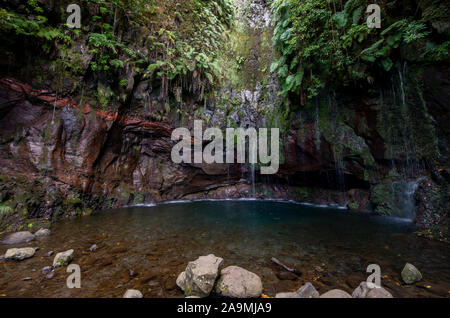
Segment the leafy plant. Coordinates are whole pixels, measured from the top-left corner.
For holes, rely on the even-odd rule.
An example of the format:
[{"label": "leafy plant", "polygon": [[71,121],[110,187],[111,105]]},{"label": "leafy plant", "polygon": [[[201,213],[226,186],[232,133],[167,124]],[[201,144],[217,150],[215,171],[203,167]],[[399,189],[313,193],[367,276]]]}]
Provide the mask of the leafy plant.
[{"label": "leafy plant", "polygon": [[[317,95],[326,84],[332,83],[345,84],[374,77],[381,72],[390,71],[400,55],[400,48],[412,44],[416,44],[430,37],[431,32],[426,23],[415,16],[407,16],[410,12],[412,3],[407,5],[394,1],[389,2],[389,12],[394,12],[398,16],[389,16],[383,11],[383,29],[371,29],[367,27],[364,13],[367,5],[366,1],[360,0],[339,1],[335,0],[274,0],[272,4],[275,21],[273,44],[280,55],[272,64],[271,71],[277,73],[280,79],[282,88],[281,95],[286,97],[290,94],[295,94],[301,97],[302,104]],[[442,59],[448,56],[448,44],[436,44],[429,41],[426,49],[422,56],[423,59]]]},{"label": "leafy plant", "polygon": [[6,215],[12,212],[12,208],[11,207],[6,205],[0,204],[0,215]]}]

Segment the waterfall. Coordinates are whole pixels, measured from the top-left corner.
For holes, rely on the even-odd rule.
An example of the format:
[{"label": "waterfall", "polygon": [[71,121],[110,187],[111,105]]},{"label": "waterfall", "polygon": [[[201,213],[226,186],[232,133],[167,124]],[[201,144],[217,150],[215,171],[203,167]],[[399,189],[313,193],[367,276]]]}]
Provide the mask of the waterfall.
[{"label": "waterfall", "polygon": [[253,161],[250,154],[255,154],[255,157],[257,157],[256,152],[257,151],[256,144],[252,143],[249,143],[249,147],[251,147],[250,151],[249,152],[249,171],[250,183],[252,187],[252,194],[254,195],[256,194],[255,179],[255,162],[254,164],[256,158],[253,158]]},{"label": "waterfall", "polygon": [[151,115],[152,109],[150,92],[151,91],[147,90],[145,95],[144,108],[147,114],[147,115]]},{"label": "waterfall", "polygon": [[409,181],[402,180],[392,183],[392,191],[394,195],[394,201],[393,199],[394,207],[392,216],[407,219],[414,220],[416,213],[415,208],[414,195],[422,178],[413,181]]},{"label": "waterfall", "polygon": [[415,180],[417,181],[408,182],[406,189],[404,193],[405,199],[405,203],[404,212],[403,216],[412,220],[415,218],[416,214],[415,208],[414,195],[417,189],[419,184],[419,180]]}]

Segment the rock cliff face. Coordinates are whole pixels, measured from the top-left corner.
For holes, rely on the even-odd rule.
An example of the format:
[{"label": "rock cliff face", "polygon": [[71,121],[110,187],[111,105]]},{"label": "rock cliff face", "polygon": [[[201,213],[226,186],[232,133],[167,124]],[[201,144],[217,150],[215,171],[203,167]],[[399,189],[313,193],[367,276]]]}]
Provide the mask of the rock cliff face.
[{"label": "rock cliff face", "polygon": [[[28,78],[18,68],[9,72],[3,67],[0,83],[0,196],[2,229],[12,230],[22,226],[28,219],[54,220],[60,217],[87,214],[100,209],[178,199],[259,197],[291,199],[322,204],[338,204],[354,210],[401,216],[403,212],[395,204],[407,195],[409,183],[427,175],[430,189],[423,185],[423,196],[406,196],[412,206],[419,206],[418,222],[423,225],[431,212],[422,202],[432,195],[437,195],[439,215],[445,217],[448,208],[449,104],[449,72],[447,66],[400,65],[371,90],[329,89],[312,103],[297,107],[288,119],[276,109],[279,103],[277,79],[267,73],[273,51],[270,46],[271,26],[270,11],[264,1],[255,1],[248,7],[238,1],[239,25],[231,39],[234,52],[241,56],[234,80],[220,88],[216,99],[199,104],[195,95],[188,96],[177,106],[187,112],[182,116],[175,112],[166,112],[161,99],[162,82],[145,79],[135,72],[136,65],[127,65],[123,72],[129,86],[118,90],[124,97],[104,108],[95,103],[113,87],[111,79],[96,78],[88,68],[92,56],[83,53],[81,64],[83,75],[76,79],[65,76],[62,87],[55,88],[53,77],[40,84],[35,75]],[[180,126],[192,127],[193,118],[202,118],[209,126],[230,127],[258,127],[275,125],[283,128],[282,166],[276,176],[261,176],[249,165],[179,165],[172,162],[169,155],[174,144],[170,139],[172,128]],[[85,96],[73,88],[79,80],[96,89]],[[82,49],[87,40],[79,36],[72,49]],[[47,64],[39,61],[43,72],[51,72]],[[251,50],[243,50],[249,43]]]}]

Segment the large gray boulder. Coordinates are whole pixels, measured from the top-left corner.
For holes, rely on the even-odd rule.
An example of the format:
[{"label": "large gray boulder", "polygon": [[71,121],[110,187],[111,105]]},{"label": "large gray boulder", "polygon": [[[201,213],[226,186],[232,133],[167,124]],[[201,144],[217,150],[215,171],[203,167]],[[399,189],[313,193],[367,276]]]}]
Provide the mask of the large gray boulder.
[{"label": "large gray boulder", "polygon": [[61,252],[57,254],[56,255],[53,262],[53,267],[67,266],[73,259],[74,255],[74,251],[75,250],[71,249],[64,252]]},{"label": "large gray boulder", "polygon": [[401,273],[401,276],[403,280],[406,284],[412,284],[421,280],[422,280],[422,275],[418,269],[413,265],[409,263],[407,263],[404,267]]},{"label": "large gray boulder", "polygon": [[123,296],[123,298],[143,298],[143,294],[138,290],[130,289],[128,290],[127,290]]},{"label": "large gray boulder", "polygon": [[373,288],[369,287],[369,285],[365,282],[361,282],[361,284],[353,291],[352,296],[354,298],[393,298],[392,294],[391,294],[385,289],[381,287],[379,287],[373,286]]},{"label": "large gray boulder", "polygon": [[7,236],[2,242],[2,244],[13,245],[18,244],[27,243],[34,240],[35,239],[35,235],[27,231],[21,231],[23,232],[19,232],[13,233]]},{"label": "large gray boulder", "polygon": [[25,259],[30,258],[35,255],[35,248],[27,247],[25,248],[16,248],[8,249],[6,253],[5,254],[5,259],[10,260],[20,261]]},{"label": "large gray boulder", "polygon": [[332,290],[331,290],[321,295],[320,298],[352,298],[352,296],[346,292],[342,290],[336,289]]},{"label": "large gray boulder", "polygon": [[261,280],[259,276],[238,266],[230,266],[225,268],[221,272],[221,274],[216,286],[216,290],[217,294],[227,297],[236,298],[256,298],[261,296],[262,290],[262,284]]},{"label": "large gray boulder", "polygon": [[275,297],[276,298],[319,298],[319,293],[314,287],[311,283],[308,282],[305,284],[296,291],[295,292],[281,293],[277,293]]},{"label": "large gray boulder", "polygon": [[218,274],[219,268],[223,264],[223,259],[212,254],[199,257],[196,261],[189,262],[184,272],[179,275],[175,283],[184,291],[186,297],[192,296],[207,297],[213,289]]}]

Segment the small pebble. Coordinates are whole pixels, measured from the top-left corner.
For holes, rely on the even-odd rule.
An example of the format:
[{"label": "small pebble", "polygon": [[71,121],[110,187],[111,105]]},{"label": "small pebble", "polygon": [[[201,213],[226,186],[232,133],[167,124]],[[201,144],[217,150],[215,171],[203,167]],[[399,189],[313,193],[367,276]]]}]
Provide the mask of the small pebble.
[{"label": "small pebble", "polygon": [[137,272],[136,274],[133,270],[130,269],[129,271],[129,275],[130,277],[134,277],[137,276]]},{"label": "small pebble", "polygon": [[54,277],[54,271],[53,270],[45,276],[47,277],[45,278],[50,279]]},{"label": "small pebble", "polygon": [[46,256],[51,257],[54,253],[54,251],[49,251],[46,255]]},{"label": "small pebble", "polygon": [[96,244],[93,244],[90,248],[89,250],[92,252],[96,251],[98,247]]},{"label": "small pebble", "polygon": [[30,277],[26,277],[21,280],[23,281],[30,281],[33,279]]},{"label": "small pebble", "polygon": [[51,266],[47,266],[43,268],[42,267],[42,272],[43,274],[47,274],[51,272],[52,271],[52,267]]},{"label": "small pebble", "polygon": [[123,297],[124,298],[143,298],[143,296],[141,292],[138,290],[131,289],[127,290]]}]

